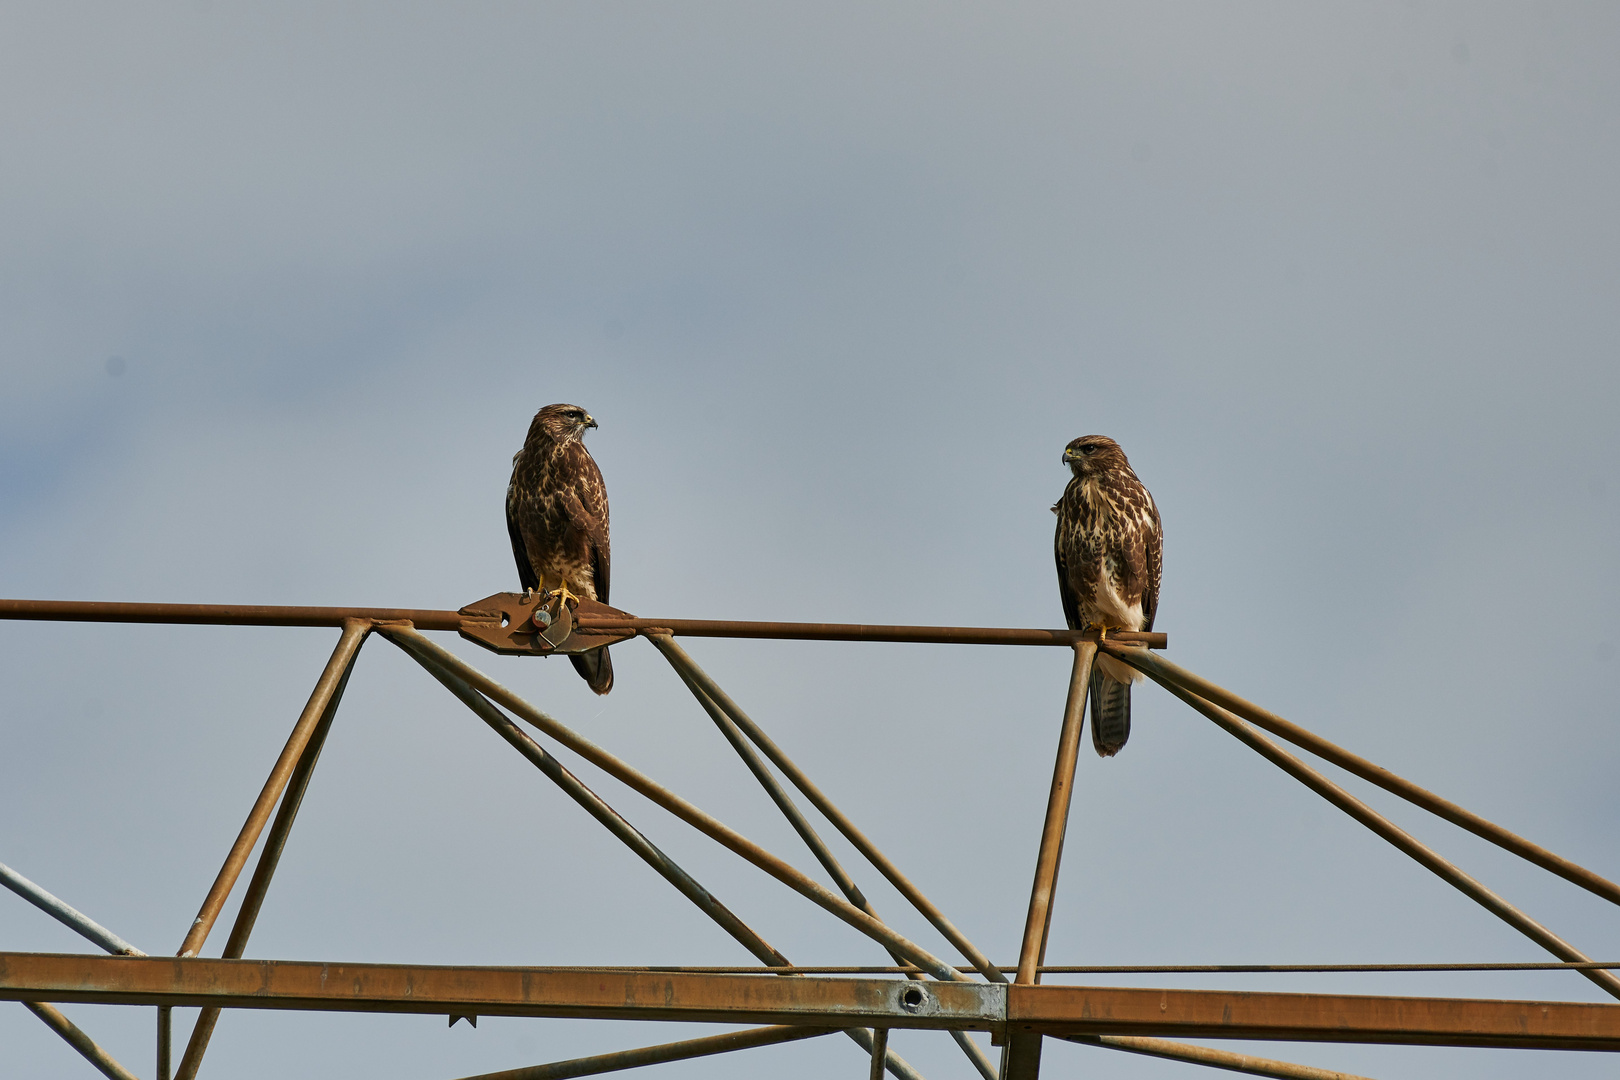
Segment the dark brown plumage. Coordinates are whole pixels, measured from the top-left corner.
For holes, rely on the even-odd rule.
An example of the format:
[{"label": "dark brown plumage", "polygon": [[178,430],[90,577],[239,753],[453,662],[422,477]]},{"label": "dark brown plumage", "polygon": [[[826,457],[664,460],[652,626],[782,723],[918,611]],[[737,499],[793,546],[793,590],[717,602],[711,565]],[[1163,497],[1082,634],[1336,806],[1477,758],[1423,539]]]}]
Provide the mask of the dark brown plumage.
[{"label": "dark brown plumage", "polygon": [[[507,524],[521,583],[525,590],[567,588],[572,594],[607,604],[610,579],[609,514],[605,487],[600,471],[582,441],[585,430],[598,426],[585,410],[570,404],[552,404],[539,409],[531,422],[524,445],[513,459],[513,470],[506,501]],[[569,656],[574,666],[596,694],[607,694],[613,686],[613,671],[606,647]]]},{"label": "dark brown plumage", "polygon": [[[1156,612],[1162,567],[1162,523],[1152,497],[1135,474],[1119,444],[1104,436],[1082,436],[1069,443],[1062,458],[1073,474],[1059,502],[1052,509],[1058,518],[1054,545],[1061,601],[1069,629],[1151,630]],[[1130,725],[1130,684],[1143,676],[1111,657],[1099,654],[1090,681],[1093,744],[1100,756],[1114,756],[1128,740]]]}]

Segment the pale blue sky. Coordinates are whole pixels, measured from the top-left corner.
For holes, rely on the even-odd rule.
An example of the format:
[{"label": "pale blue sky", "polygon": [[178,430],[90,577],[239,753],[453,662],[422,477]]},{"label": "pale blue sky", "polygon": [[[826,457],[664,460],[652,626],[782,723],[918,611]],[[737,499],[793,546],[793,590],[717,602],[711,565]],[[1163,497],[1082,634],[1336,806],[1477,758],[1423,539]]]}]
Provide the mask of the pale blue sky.
[{"label": "pale blue sky", "polygon": [[[602,422],[589,438],[613,500],[614,603],[651,616],[1059,625],[1049,545],[1064,443],[1092,431],[1117,437],[1161,505],[1168,539],[1161,616],[1174,659],[1613,878],[1616,834],[1620,339],[1620,10],[1605,4],[1421,4],[932,4],[7,5],[0,25],[0,595],[48,598],[453,607],[517,583],[500,514],[511,455],[540,404],[577,401]],[[253,956],[478,963],[732,963],[747,957],[391,648],[368,644],[248,953]],[[152,953],[175,949],[337,635],[329,631],[49,626],[0,623],[8,704],[0,753],[0,858]],[[1083,760],[1049,957],[1075,963],[1535,960],[1540,951],[1154,688],[1144,689],[1121,757]],[[1058,651],[697,641],[690,650],[986,951],[1015,958],[1067,671]],[[433,1080],[682,1036],[690,1027],[519,1021],[229,1014],[206,1066],[221,1077],[390,1073]],[[803,867],[812,865],[653,649],[637,642],[616,650],[617,690],[600,701],[561,663],[503,658],[447,644]],[[802,963],[882,962],[877,948],[605,780],[599,790],[789,956]],[[1590,954],[1620,959],[1613,907],[1375,795],[1370,798]],[[1605,1056],[1326,1046],[1258,1046],[1255,1052],[1385,1077],[1608,1076]],[[1224,987],[1598,999],[1583,978],[1519,976],[1226,979]],[[667,1077],[859,1075],[859,1052],[828,1040],[660,1070]],[[0,1073],[75,1078],[87,1068],[35,1019],[0,1008]],[[1173,1078],[1193,1068],[1066,1045],[1047,1051],[1050,1075]],[[148,1011],[68,1009],[143,1077],[152,1071]],[[76,939],[20,902],[0,895],[3,948],[77,951]],[[943,1036],[898,1035],[895,1044],[933,1080],[970,1075]],[[931,933],[858,866],[881,912],[933,947]]]}]

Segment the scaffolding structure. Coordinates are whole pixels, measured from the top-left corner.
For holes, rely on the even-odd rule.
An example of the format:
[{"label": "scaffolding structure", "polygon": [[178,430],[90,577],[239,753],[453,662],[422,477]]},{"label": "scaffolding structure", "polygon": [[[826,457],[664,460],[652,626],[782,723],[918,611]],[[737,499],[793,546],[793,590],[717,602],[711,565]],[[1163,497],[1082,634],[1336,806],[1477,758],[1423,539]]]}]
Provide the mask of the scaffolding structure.
[{"label": "scaffolding structure", "polygon": [[[1302,1080],[1358,1080],[1348,1074],[1176,1041],[1182,1038],[1341,1042],[1620,1051],[1620,1004],[1135,988],[1042,983],[1052,973],[1568,969],[1620,999],[1619,962],[1594,961],[1272,739],[1290,743],[1617,905],[1620,886],[1160,657],[1166,635],[1029,629],[644,619],[586,600],[571,606],[555,595],[499,593],[455,611],[0,600],[0,619],[330,627],[341,630],[330,658],[174,958],[149,956],[17,872],[0,864],[0,882],[112,955],[0,952],[0,1000],[20,1001],[108,1078],[135,1078],[53,1005],[65,1001],[155,1006],[157,1080],[194,1080],[223,1010],[236,1008],[486,1016],[562,1017],[764,1025],[741,1031],[486,1074],[466,1080],[557,1080],[842,1033],[867,1055],[871,1079],[921,1080],[917,1071],[887,1046],[891,1028],[947,1031],[984,1080],[1037,1078],[1047,1037],[1255,1075]],[[760,962],[755,968],[462,967],[244,960],[248,941],[358,654],[373,632],[396,645]],[[1111,967],[1046,966],[1045,955],[1092,667],[1099,651],[1130,665],[1557,958],[1532,964]],[[1019,956],[1014,964],[993,964],[686,653],[681,637],[964,643],[1067,648],[1073,661]],[[451,630],[499,654],[573,654],[643,636],[663,655],[771,798],[836,888],[827,887],[535,707],[422,633]],[[885,948],[892,967],[796,967],[571,772],[528,729],[605,772]],[[824,818],[932,925],[961,959],[947,960],[885,923],[818,833],[798,798]],[[199,955],[262,836],[264,843],[219,959]],[[201,1008],[177,1064],[172,1061],[171,1010]],[[988,1031],[999,1062],[967,1034]]]}]

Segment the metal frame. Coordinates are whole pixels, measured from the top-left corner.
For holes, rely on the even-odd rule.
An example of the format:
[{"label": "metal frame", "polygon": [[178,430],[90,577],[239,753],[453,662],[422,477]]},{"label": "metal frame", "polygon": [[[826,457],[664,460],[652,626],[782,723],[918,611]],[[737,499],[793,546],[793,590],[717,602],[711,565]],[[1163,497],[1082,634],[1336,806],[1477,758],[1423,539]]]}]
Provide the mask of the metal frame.
[{"label": "metal frame", "polygon": [[[1044,1038],[1293,1080],[1357,1080],[1342,1073],[1167,1040],[1160,1036],[1620,1051],[1620,1004],[1202,991],[1042,984],[1042,975],[1091,971],[1457,970],[1570,969],[1620,999],[1619,963],[1595,962],[1260,732],[1276,735],[1616,904],[1619,886],[1157,656],[1166,636],[1006,628],[885,626],[643,619],[589,602],[533,620],[542,596],[499,594],[457,610],[134,604],[0,600],[0,619],[339,627],[340,639],[174,959],[149,956],[2,864],[0,882],[114,956],[0,953],[0,999],[21,1001],[107,1077],[133,1078],[49,1002],[103,1002],[157,1007],[156,1076],[170,1080],[170,1009],[201,1006],[175,1077],[194,1080],[223,1008],[436,1013],[455,1019],[494,1015],[676,1020],[772,1026],[481,1075],[467,1080],[539,1080],[595,1074],[843,1032],[860,1046],[872,1076],[921,1077],[887,1046],[891,1028],[947,1031],[985,1080],[1037,1078]],[[760,961],[761,968],[498,968],[298,963],[241,959],[362,645],[373,631],[393,643]],[[1560,959],[1546,964],[1268,966],[1097,968],[1046,966],[1045,957],[1093,661],[1099,651],[1129,664]],[[994,965],[687,654],[677,636],[1058,646],[1072,650],[1073,664],[1019,957],[1015,965]],[[500,653],[577,652],[641,635],[663,655],[837,888],[827,887],[531,705],[421,632],[452,631]],[[548,751],[518,721],[633,789],[882,946],[896,967],[797,968]],[[959,966],[900,934],[880,917],[788,789],[796,789],[968,962]],[[220,959],[198,955],[267,824],[270,830]],[[994,1064],[969,1031],[988,1031],[1003,1057]]]}]

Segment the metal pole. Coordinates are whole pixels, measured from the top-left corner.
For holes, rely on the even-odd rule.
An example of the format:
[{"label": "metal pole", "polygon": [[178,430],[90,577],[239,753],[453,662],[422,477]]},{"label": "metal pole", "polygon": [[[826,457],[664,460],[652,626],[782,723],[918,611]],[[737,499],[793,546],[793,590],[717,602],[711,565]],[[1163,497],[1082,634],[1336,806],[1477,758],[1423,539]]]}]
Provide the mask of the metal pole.
[{"label": "metal pole", "polygon": [[888,1028],[876,1028],[874,1033],[869,1076],[869,1080],[883,1080],[884,1066],[886,1056],[889,1032]]},{"label": "metal pole", "polygon": [[772,1026],[645,1047],[466,1077],[461,1080],[565,1080],[656,1064],[682,1060],[819,1037],[840,1029],[820,1027]]},{"label": "metal pole", "polygon": [[261,792],[177,954],[185,958],[198,954],[269,817],[330,698],[370,629],[369,623],[351,619],[344,622],[342,635]]},{"label": "metal pole", "polygon": [[1174,684],[1227,709],[1258,726],[1410,802],[1616,904],[1620,904],[1619,885],[1405,779],[1396,774],[1238,696],[1224,688],[1142,649],[1115,649],[1111,644],[1103,646],[1109,654],[1133,666],[1164,685]]},{"label": "metal pole", "polygon": [[[1075,645],[1073,664],[1047,805],[1015,982],[1033,984],[1039,981],[1038,967],[1043,962],[1070,806],[1091,670],[1098,646],[1089,642]],[[1006,1080],[1034,1080],[1039,1074],[1043,1038],[1039,1033],[1009,1032],[1002,1059],[1002,1073]]]},{"label": "metal pole", "polygon": [[1126,1036],[1104,1036],[1096,1037],[1074,1036],[1064,1037],[1066,1041],[1096,1046],[1149,1056],[1189,1062],[1237,1072],[1285,1080],[1371,1080],[1361,1075],[1318,1068],[1188,1044],[1142,1037]]},{"label": "metal pole", "polygon": [[769,737],[690,657],[675,639],[660,635],[652,637],[653,642],[680,673],[691,678],[764,753],[805,796],[898,891],[990,981],[1007,982],[1006,976],[981,953],[965,936],[854,824]]},{"label": "metal pole", "polygon": [[965,982],[968,978],[949,964],[836,895],[796,869],[606,751],[582,737],[455,656],[408,627],[379,627],[387,637],[413,654],[431,656],[482,693],[629,786],[861,932],[898,951],[908,959],[938,979]]},{"label": "metal pole", "polygon": [[[222,955],[229,960],[242,957],[314,770],[328,735],[358,654],[358,645],[350,656],[291,774]],[[220,1009],[209,1007],[200,1011],[182,1058],[175,1080],[194,1080],[220,1015]]]},{"label": "metal pole", "polygon": [[171,1080],[172,1028],[172,1008],[168,1006],[159,1006],[157,1010],[157,1051],[156,1074],[157,1080]]},{"label": "metal pole", "polygon": [[[765,790],[851,903],[875,918],[880,918],[871,904],[841,865],[755,750],[748,743],[734,720],[701,687],[692,672],[696,667],[668,634],[646,634],[648,638],[669,658],[676,672]],[[996,1070],[981,1048],[961,1032],[952,1031],[955,1041],[986,1080],[996,1080]],[[890,955],[899,963],[904,959],[891,950]],[[909,973],[909,978],[920,979],[921,973]]]},{"label": "metal pole", "polygon": [[53,1006],[42,1002],[24,1001],[22,1005],[42,1020],[103,1074],[113,1080],[138,1080],[134,1076]]},{"label": "metal pole", "polygon": [[1071,801],[1089,682],[1096,646],[1088,643],[1076,646],[1068,693],[1038,855],[1037,865],[1020,953],[1016,982],[1036,984],[1039,980],[1037,969],[1044,960],[1050,908],[1054,897]]},{"label": "metal pole", "polygon": [[68,927],[99,946],[109,953],[140,956],[148,955],[6,865],[0,863],[0,883]]},{"label": "metal pole", "polygon": [[790,962],[685,871],[491,703],[456,675],[427,657],[417,657],[425,668],[481,719],[620,840],[763,963],[771,967],[786,967]]},{"label": "metal pole", "polygon": [[[1589,958],[1355,797],[1260,734],[1235,715],[1176,684],[1166,682],[1168,690],[1405,853],[1526,936],[1566,962],[1588,962]],[[1620,999],[1620,980],[1607,971],[1592,968],[1573,969],[1612,995]]]},{"label": "metal pole", "polygon": [[[0,863],[0,883],[111,954],[142,956],[148,955],[11,868]],[[23,1001],[24,1005],[102,1072],[115,1080],[134,1080],[131,1074],[50,1003]]]},{"label": "metal pole", "polygon": [[[773,968],[792,966],[785,958],[607,804],[482,695],[431,654],[405,650],[482,719],[604,825],[766,965]],[[922,1080],[921,1076],[900,1056],[890,1054],[889,1068],[901,1080]],[[867,1029],[855,1028],[844,1032],[865,1049],[869,1049],[871,1036]]]}]

